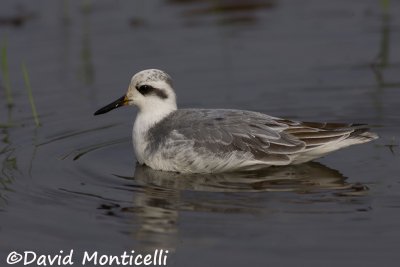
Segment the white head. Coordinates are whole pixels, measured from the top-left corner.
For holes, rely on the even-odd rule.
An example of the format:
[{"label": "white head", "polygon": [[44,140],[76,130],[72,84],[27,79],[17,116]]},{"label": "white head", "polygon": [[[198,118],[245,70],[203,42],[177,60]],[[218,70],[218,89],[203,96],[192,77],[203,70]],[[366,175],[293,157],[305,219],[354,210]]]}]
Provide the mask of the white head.
[{"label": "white head", "polygon": [[158,115],[167,114],[177,109],[176,100],[176,96],[172,87],[172,80],[170,76],[163,71],[155,69],[148,69],[136,73],[132,78],[126,94],[122,97],[95,112],[95,115],[103,114],[113,109],[126,105],[136,105],[139,109],[140,113],[146,113],[150,114],[153,113]]}]

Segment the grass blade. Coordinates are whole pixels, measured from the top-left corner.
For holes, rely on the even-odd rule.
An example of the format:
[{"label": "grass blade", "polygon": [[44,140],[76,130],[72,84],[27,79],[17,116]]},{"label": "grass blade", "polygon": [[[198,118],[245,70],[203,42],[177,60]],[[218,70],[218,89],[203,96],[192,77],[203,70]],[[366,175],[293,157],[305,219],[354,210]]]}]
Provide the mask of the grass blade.
[{"label": "grass blade", "polygon": [[7,54],[7,40],[5,39],[1,48],[1,68],[3,79],[3,85],[5,89],[7,104],[9,107],[13,106],[13,98],[11,92],[11,85],[9,76],[9,72]]},{"label": "grass blade", "polygon": [[383,9],[386,13],[388,13],[390,6],[390,0],[381,0],[381,5]]},{"label": "grass blade", "polygon": [[30,102],[33,115],[36,126],[39,127],[40,125],[39,119],[36,108],[32,92],[32,87],[31,89],[30,81],[27,69],[25,63],[23,62],[21,66],[25,83],[28,94],[29,100]]}]

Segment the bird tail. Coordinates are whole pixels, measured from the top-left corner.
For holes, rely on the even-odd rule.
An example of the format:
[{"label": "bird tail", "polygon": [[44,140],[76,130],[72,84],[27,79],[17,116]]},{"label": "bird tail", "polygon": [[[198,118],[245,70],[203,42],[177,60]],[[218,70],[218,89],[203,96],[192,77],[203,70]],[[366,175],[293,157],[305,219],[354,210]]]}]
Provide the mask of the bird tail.
[{"label": "bird tail", "polygon": [[[305,151],[297,156],[293,161],[294,164],[297,164],[309,161],[325,155],[334,151],[353,145],[365,143],[379,138],[377,134],[370,131],[367,125],[363,124],[336,124],[329,123],[321,125],[323,126],[318,125],[319,132],[311,132],[307,134],[307,138],[298,138],[306,143]],[[327,136],[324,138],[309,138],[314,135],[318,135],[318,137]],[[316,127],[312,129],[317,129]]]},{"label": "bird tail", "polygon": [[364,143],[369,142],[373,140],[378,139],[379,137],[376,133],[372,132],[370,132],[370,129],[365,125],[361,126],[361,124],[358,129],[354,130],[355,131],[351,133],[347,139],[353,139],[354,141],[358,141],[355,143]]}]

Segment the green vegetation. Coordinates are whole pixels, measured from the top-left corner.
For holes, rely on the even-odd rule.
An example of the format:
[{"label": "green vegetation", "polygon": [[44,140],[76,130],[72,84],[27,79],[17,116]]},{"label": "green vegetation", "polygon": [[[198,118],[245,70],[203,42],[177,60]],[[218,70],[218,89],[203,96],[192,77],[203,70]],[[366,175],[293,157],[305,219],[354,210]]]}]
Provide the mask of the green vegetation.
[{"label": "green vegetation", "polygon": [[39,127],[40,125],[39,119],[36,108],[33,96],[28,73],[25,63],[23,62],[21,66],[25,83],[28,94],[29,99],[31,106],[34,119],[36,126]]},{"label": "green vegetation", "polygon": [[9,72],[7,54],[7,42],[6,38],[3,42],[1,49],[1,68],[3,79],[3,87],[5,88],[5,92],[7,104],[9,107],[13,106],[13,98],[11,92],[11,85],[9,76]]},{"label": "green vegetation", "polygon": [[384,11],[387,12],[389,10],[390,4],[390,0],[381,0],[381,5]]}]

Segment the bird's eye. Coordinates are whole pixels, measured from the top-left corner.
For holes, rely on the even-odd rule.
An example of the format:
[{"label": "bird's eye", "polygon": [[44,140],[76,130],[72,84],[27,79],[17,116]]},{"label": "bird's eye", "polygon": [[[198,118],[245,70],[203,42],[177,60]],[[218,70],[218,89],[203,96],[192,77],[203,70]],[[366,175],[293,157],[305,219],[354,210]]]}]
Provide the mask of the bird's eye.
[{"label": "bird's eye", "polygon": [[148,85],[142,85],[136,89],[143,95],[145,95],[149,93],[153,90],[153,87],[152,87]]}]

